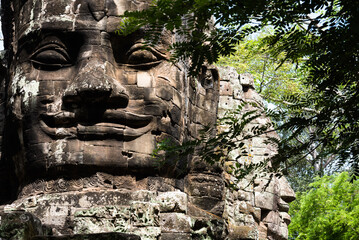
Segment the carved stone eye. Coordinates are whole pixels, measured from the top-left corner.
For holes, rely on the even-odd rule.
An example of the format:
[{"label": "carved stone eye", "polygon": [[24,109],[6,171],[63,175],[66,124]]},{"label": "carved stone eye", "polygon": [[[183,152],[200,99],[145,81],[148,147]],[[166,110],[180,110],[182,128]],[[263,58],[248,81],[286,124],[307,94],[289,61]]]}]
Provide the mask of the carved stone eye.
[{"label": "carved stone eye", "polygon": [[126,54],[127,56],[126,64],[133,67],[142,68],[151,67],[158,64],[163,60],[166,59],[166,55],[157,50],[151,47],[145,46],[141,43],[137,43],[132,46]]},{"label": "carved stone eye", "polygon": [[128,59],[128,63],[131,64],[139,64],[146,63],[155,62],[159,60],[153,53],[147,50],[136,50],[129,55]]},{"label": "carved stone eye", "polygon": [[33,63],[35,68],[46,70],[55,70],[59,68],[70,66],[72,65],[70,57],[67,52],[65,48],[59,44],[55,43],[50,43],[39,48],[32,54],[30,58]]}]

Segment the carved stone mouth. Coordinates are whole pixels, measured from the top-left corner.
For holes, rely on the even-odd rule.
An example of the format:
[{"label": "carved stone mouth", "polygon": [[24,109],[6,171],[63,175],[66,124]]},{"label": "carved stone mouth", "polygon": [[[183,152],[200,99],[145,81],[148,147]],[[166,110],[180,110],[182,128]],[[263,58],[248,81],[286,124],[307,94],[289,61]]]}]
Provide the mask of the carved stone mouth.
[{"label": "carved stone mouth", "polygon": [[105,139],[112,138],[124,140],[132,140],[152,130],[153,126],[153,116],[135,114],[130,112],[115,110],[106,110],[98,122],[83,122],[72,112],[43,113],[40,118],[40,126],[43,131],[50,136],[57,139],[70,138],[76,138],[88,140],[99,139]]}]

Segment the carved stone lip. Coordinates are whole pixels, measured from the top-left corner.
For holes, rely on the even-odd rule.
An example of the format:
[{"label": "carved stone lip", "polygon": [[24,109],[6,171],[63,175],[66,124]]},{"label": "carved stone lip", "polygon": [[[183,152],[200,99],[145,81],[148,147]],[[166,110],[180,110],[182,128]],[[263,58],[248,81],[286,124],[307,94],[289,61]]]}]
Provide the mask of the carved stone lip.
[{"label": "carved stone lip", "polygon": [[105,139],[112,138],[126,140],[132,140],[152,130],[154,125],[153,120],[153,116],[146,115],[142,115],[121,110],[106,110],[98,122],[84,122],[77,118],[75,113],[71,112],[67,112],[45,113],[40,115],[40,126],[43,131],[50,136],[57,139],[69,138],[90,139]]}]

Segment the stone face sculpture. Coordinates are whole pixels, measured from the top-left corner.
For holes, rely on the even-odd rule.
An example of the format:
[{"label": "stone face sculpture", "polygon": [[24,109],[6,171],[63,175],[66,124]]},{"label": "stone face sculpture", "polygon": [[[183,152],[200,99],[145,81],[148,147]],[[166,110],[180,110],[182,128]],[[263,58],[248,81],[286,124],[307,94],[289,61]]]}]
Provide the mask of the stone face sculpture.
[{"label": "stone face sculpture", "polygon": [[[12,1],[14,25],[12,48],[14,56],[11,60],[7,102],[12,120],[8,122],[6,136],[12,135],[11,142],[6,142],[10,147],[15,145],[23,147],[16,152],[5,150],[6,159],[12,159],[20,188],[38,179],[47,178],[83,176],[101,171],[109,173],[136,175],[154,175],[154,166],[151,155],[157,141],[166,137],[170,137],[179,142],[188,136],[189,122],[183,122],[190,113],[187,87],[184,78],[184,70],[165,61],[169,57],[167,50],[174,37],[168,33],[164,33],[163,37],[156,47],[144,47],[143,40],[144,30],[127,37],[119,37],[114,34],[120,20],[117,16],[127,10],[136,10],[145,7],[147,2],[117,1],[57,1],[46,0],[42,1]],[[208,98],[201,102],[212,105],[205,117],[197,122],[204,124],[210,118],[215,119],[216,107],[216,98]]]},{"label": "stone face sculpture", "polygon": [[[0,171],[4,173],[0,180],[2,194],[0,200],[5,212],[25,211],[40,219],[50,235],[77,234],[96,234],[106,232],[121,232],[135,234],[144,239],[220,239],[267,239],[285,239],[286,235],[277,229],[286,228],[287,216],[280,215],[278,207],[286,208],[285,198],[279,192],[277,181],[270,190],[260,188],[263,184],[234,193],[226,188],[222,169],[204,164],[195,164],[198,157],[192,156],[159,169],[151,156],[157,142],[166,138],[178,143],[198,137],[198,130],[216,121],[219,95],[219,75],[215,68],[205,67],[197,79],[186,77],[186,63],[172,64],[165,60],[169,59],[168,46],[176,40],[176,35],[164,31],[158,44],[153,47],[144,46],[143,39],[145,29],[123,38],[114,34],[121,20],[119,16],[126,10],[139,10],[148,6],[149,1],[114,0],[2,0],[2,6],[4,10],[3,25],[8,64],[4,85],[5,89],[6,117]],[[292,198],[289,186],[282,184],[289,193],[288,202]],[[243,92],[239,91],[237,98],[245,99]],[[237,77],[234,87],[242,87]]]}]

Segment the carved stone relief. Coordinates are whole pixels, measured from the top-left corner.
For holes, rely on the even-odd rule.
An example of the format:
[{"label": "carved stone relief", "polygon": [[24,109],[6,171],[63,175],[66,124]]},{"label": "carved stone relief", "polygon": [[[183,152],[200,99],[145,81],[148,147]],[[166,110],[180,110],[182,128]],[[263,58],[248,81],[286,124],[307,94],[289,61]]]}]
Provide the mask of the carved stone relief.
[{"label": "carved stone relief", "polygon": [[[114,33],[121,20],[119,16],[126,10],[139,10],[147,7],[150,1],[113,0],[2,0],[5,47],[7,51],[7,66],[4,74],[2,102],[5,128],[2,143],[2,155],[0,167],[1,201],[2,216],[23,211],[38,219],[46,231],[33,231],[34,239],[54,239],[59,235],[110,238],[104,232],[122,232],[130,235],[115,235],[114,239],[138,239],[134,234],[144,239],[257,239],[261,237],[270,239],[273,234],[285,238],[282,230],[286,216],[277,214],[276,201],[281,198],[279,192],[257,191],[262,185],[234,193],[226,189],[223,172],[220,168],[193,164],[198,156],[192,156],[158,170],[152,155],[156,143],[166,138],[178,143],[198,137],[198,132],[204,125],[215,124],[218,109],[249,97],[243,92],[237,76],[229,78],[234,84],[224,81],[220,83],[217,69],[206,66],[197,78],[187,77],[186,64],[172,64],[166,61],[169,57],[168,46],[175,41],[175,35],[165,31],[155,47],[145,46],[143,40],[146,30],[141,30],[127,37],[120,37]],[[268,203],[260,199],[273,200],[272,208],[263,205]],[[247,204],[246,212],[241,208],[242,204]],[[0,226],[0,238],[5,232]],[[285,202],[280,202],[283,209],[287,206]],[[270,199],[265,195],[272,194]]]}]

